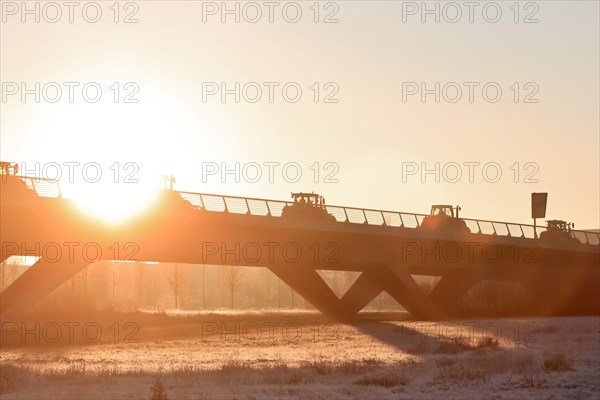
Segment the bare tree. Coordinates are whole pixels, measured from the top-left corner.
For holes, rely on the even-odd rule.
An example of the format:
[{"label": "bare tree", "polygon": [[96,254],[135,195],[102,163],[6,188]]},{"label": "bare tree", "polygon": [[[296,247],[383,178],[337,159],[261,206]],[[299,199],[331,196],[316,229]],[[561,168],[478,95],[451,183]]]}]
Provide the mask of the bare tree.
[{"label": "bare tree", "polygon": [[290,285],[291,301],[291,307],[292,309],[295,308],[294,299],[294,291],[292,287]]},{"label": "bare tree", "polygon": [[184,267],[175,263],[168,277],[168,282],[174,294],[175,308],[179,308],[183,292],[183,287],[187,277]]},{"label": "bare tree", "polygon": [[99,274],[97,278],[99,289],[101,293],[100,297],[106,298],[107,303],[110,304],[112,309],[115,309],[116,305],[116,273],[113,269],[111,264],[106,261],[99,261],[97,265],[99,266],[97,271]]},{"label": "bare tree", "polygon": [[271,292],[270,281],[270,277],[271,273],[270,270],[265,268],[265,275],[266,281],[265,279],[266,285],[266,294],[264,298],[264,302],[266,306],[271,307],[273,302],[273,295]]},{"label": "bare tree", "polygon": [[88,292],[88,272],[90,268],[88,266],[71,277],[64,286],[65,290],[61,295],[66,296],[63,300],[65,305],[72,308],[75,307],[81,307],[90,300]]},{"label": "bare tree", "polygon": [[231,301],[231,308],[234,309],[234,294],[241,285],[243,272],[240,266],[231,266],[229,267],[224,267],[223,271],[224,271],[225,284],[230,291]]},{"label": "bare tree", "polygon": [[142,303],[142,284],[144,273],[143,268],[143,264],[139,262],[137,262],[137,299],[138,307],[141,307]]}]

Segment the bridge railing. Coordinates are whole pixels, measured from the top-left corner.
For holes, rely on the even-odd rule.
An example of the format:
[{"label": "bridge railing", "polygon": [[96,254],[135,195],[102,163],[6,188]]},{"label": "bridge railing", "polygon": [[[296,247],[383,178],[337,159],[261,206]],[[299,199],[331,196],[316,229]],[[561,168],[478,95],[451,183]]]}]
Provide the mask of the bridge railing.
[{"label": "bridge railing", "polygon": [[[26,187],[32,190],[37,194],[42,197],[51,197],[55,198],[62,197],[62,193],[59,182],[58,180],[43,178],[24,176],[15,176],[18,178],[26,185]],[[0,179],[7,179],[8,174],[1,174]]]},{"label": "bridge railing", "polygon": [[[222,212],[260,216],[281,217],[284,206],[294,204],[284,201],[198,193],[192,192],[178,192],[182,198],[199,208],[203,208],[207,211]],[[428,215],[402,212],[329,205],[325,209],[339,222],[409,228],[419,228],[424,220]],[[471,233],[512,237],[535,238],[535,234],[540,235],[547,227],[539,226],[534,229],[533,225],[486,220],[470,219],[463,218]],[[571,230],[573,236],[583,243],[596,245],[600,245],[600,232],[580,231]]]},{"label": "bridge railing", "polygon": [[[178,192],[183,199],[189,202],[194,206],[208,211],[250,215],[280,217],[285,206],[294,204],[284,201],[245,197],[229,196],[191,192]],[[392,211],[328,205],[325,210],[340,222],[408,228],[417,228],[421,226],[423,219],[428,215],[420,214]],[[492,235],[531,238],[535,238],[536,231],[538,236],[547,229],[540,225],[534,230],[533,225],[495,221],[462,218],[471,232]],[[25,185],[43,197],[63,197],[58,180],[23,176],[17,176]],[[572,230],[572,235],[582,243],[600,245],[600,232]],[[3,174],[0,179],[5,179]]]},{"label": "bridge railing", "polygon": [[178,192],[182,198],[198,208],[202,208],[207,211],[220,212],[226,212],[236,214],[248,214],[258,216],[268,216],[279,217],[282,215],[283,209],[286,205],[290,205],[293,203],[284,201],[253,198],[249,198],[233,196],[226,196],[210,194],[204,194],[192,192]]}]

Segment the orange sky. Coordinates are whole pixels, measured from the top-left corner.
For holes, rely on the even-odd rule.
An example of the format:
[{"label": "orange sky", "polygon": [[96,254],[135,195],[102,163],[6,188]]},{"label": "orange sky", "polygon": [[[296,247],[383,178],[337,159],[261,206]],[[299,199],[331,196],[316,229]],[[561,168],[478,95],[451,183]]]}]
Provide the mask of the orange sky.
[{"label": "orange sky", "polygon": [[[575,222],[577,228],[592,228],[600,226],[599,57],[598,2],[535,2],[540,10],[520,9],[518,24],[508,2],[501,2],[503,15],[497,23],[486,22],[480,10],[474,12],[474,22],[450,23],[444,20],[420,22],[421,14],[408,15],[400,2],[344,1],[320,10],[317,24],[311,2],[299,2],[303,15],[298,23],[287,22],[276,8],[273,24],[266,20],[235,23],[232,16],[223,24],[219,14],[203,14],[202,2],[166,1],[135,2],[137,9],[122,7],[116,24],[110,2],[100,2],[103,14],[98,23],[87,23],[76,9],[73,24],[64,19],[50,24],[54,14],[41,15],[39,24],[29,15],[25,21],[2,1],[0,76],[2,83],[0,156],[2,160],[22,162],[98,162],[107,175],[113,162],[136,162],[140,177],[174,173],[178,189],[260,197],[287,199],[290,191],[319,191],[329,203],[426,213],[432,203],[461,204],[464,217],[530,222],[529,193],[549,191],[548,218],[561,218]],[[241,167],[262,164],[263,178],[257,183],[214,175],[202,180],[202,163],[225,163],[231,169],[237,161]],[[257,82],[264,92],[258,103],[247,101],[252,91],[237,104],[230,95],[223,104],[219,95],[207,96],[206,89],[209,82],[228,84]],[[418,93],[402,101],[405,82],[426,82],[429,88],[455,81],[463,90],[463,98],[451,104],[452,86],[438,104],[430,94],[423,103]],[[30,94],[22,103],[20,93],[9,95],[10,84],[24,82],[31,89],[36,83],[60,82],[64,90],[60,100],[51,104],[44,95],[38,104]],[[463,178],[457,183],[418,174],[403,178],[402,171],[408,164],[433,168],[436,162],[443,166],[462,165]],[[104,91],[98,103],[86,102],[77,89],[72,104],[62,82],[97,83]],[[268,181],[266,162],[298,163],[303,177],[295,184],[276,167],[273,182]],[[488,182],[482,175],[481,165],[496,162],[503,174],[497,183]],[[480,88],[490,82],[502,89],[502,97],[495,104],[484,99]],[[303,89],[299,102],[286,102],[280,88],[291,82]],[[135,84],[138,103],[123,103],[128,81]],[[268,100],[266,81],[278,83],[273,103]],[[466,82],[478,82],[473,101],[469,103]],[[472,182],[468,181],[468,162],[478,162]],[[326,173],[334,171],[337,183],[323,183]],[[522,23],[522,19],[533,12],[538,23]],[[325,95],[335,92],[336,103],[324,103]],[[319,183],[314,182],[314,163],[319,162]],[[523,182],[532,170],[538,183]],[[121,23],[132,12],[138,23]],[[115,81],[119,87],[119,102],[113,102]],[[338,23],[323,23],[326,14],[338,19]],[[315,81],[319,88],[319,101],[314,103]],[[523,102],[531,93],[538,103]],[[517,103],[514,99],[516,81],[520,90]],[[521,170],[515,183],[515,161]]]}]

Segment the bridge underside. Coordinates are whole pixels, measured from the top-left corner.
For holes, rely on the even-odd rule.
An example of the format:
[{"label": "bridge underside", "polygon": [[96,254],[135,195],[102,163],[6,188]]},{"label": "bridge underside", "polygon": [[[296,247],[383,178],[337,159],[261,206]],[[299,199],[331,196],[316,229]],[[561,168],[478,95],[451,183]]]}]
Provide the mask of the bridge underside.
[{"label": "bridge underside", "polygon": [[[351,319],[381,293],[386,292],[409,312],[415,319],[434,320],[462,317],[466,316],[456,307],[463,295],[482,280],[499,280],[489,268],[484,267],[467,270],[451,270],[444,274],[430,293],[425,293],[410,273],[410,269],[402,266],[382,265],[367,265],[343,296],[339,299],[312,264],[303,265],[280,263],[266,267],[309,303],[324,314],[334,319],[347,321]],[[522,285],[528,295],[522,307],[524,313],[544,316],[559,315],[600,315],[600,301],[597,296],[597,286],[590,284],[590,279],[600,282],[598,273],[594,276],[586,269],[575,270],[566,280],[564,274],[556,274],[539,268],[535,271],[528,271],[511,277],[511,281]],[[0,294],[0,316],[4,319],[29,309],[89,265],[89,261],[81,259],[50,261],[41,258]]]}]

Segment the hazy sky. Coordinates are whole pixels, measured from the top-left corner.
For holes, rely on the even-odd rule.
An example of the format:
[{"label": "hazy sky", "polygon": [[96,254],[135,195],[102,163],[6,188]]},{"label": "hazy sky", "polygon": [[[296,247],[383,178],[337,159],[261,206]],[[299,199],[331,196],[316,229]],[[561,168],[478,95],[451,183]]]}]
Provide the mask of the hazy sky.
[{"label": "hazy sky", "polygon": [[[439,24],[433,15],[421,14],[422,3],[384,1],[274,2],[272,24],[264,2],[239,2],[240,22],[232,15],[222,15],[222,2],[166,1],[121,2],[116,8],[113,1],[79,2],[69,23],[69,9],[58,1],[62,17],[55,22],[57,8],[39,2],[40,22],[35,22],[35,15],[22,15],[21,2],[2,1],[0,72],[2,84],[0,157],[6,162],[98,162],[107,176],[113,163],[137,162],[140,177],[159,173],[176,175],[176,189],[248,196],[287,199],[290,191],[319,191],[329,203],[427,213],[432,203],[461,204],[464,217],[530,222],[530,192],[549,192],[548,217],[575,221],[577,229],[600,226],[599,2],[589,1],[479,2],[469,23],[469,8],[462,3],[426,3],[441,10]],[[201,169],[224,163],[231,169],[237,161],[253,179],[255,162],[262,165],[262,179],[257,183],[216,175],[203,178]],[[432,169],[440,162],[440,183],[433,174],[404,176],[402,171],[415,166]],[[95,104],[83,97],[81,87],[90,82],[102,88],[102,95]],[[297,162],[303,177],[295,184],[293,167],[284,178],[281,165]],[[240,103],[230,93],[222,103],[220,83],[232,90],[240,82]],[[421,99],[421,82],[430,90],[440,83],[440,102],[436,104],[434,92]],[[40,102],[31,94],[21,98],[22,83],[32,90],[39,81]],[[265,162],[279,162],[271,184]],[[468,163],[480,163],[470,183]],[[64,82],[75,82],[73,103]],[[314,162],[319,162],[319,183],[314,183]],[[56,92],[52,81],[62,88],[62,96],[54,103]],[[125,103],[125,97],[135,91],[137,103]],[[457,164],[461,166],[462,178],[453,184]],[[98,7],[103,12],[98,23],[91,22]],[[322,182],[331,171],[338,182]],[[503,90],[498,102],[493,102],[496,88]],[[263,14],[258,22],[250,23],[259,9]],[[303,93],[297,102],[292,101],[299,86]],[[299,8],[303,12],[297,23],[292,22]],[[493,182],[498,165],[503,177]],[[258,86],[263,96],[253,104]],[[122,23],[127,15],[137,23]],[[463,16],[453,24],[457,9]],[[273,102],[269,102],[269,87],[273,88]],[[469,102],[469,87],[473,87],[473,101]],[[490,167],[484,178],[482,165]],[[338,23],[324,23],[326,17]],[[36,2],[26,2],[33,10]],[[227,2],[231,10],[237,2]]]}]

